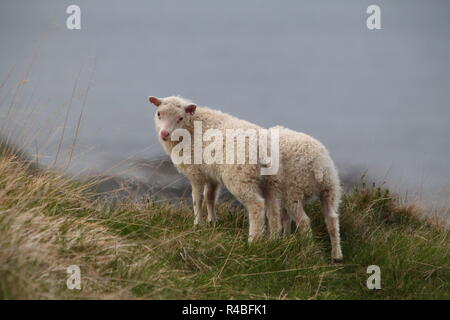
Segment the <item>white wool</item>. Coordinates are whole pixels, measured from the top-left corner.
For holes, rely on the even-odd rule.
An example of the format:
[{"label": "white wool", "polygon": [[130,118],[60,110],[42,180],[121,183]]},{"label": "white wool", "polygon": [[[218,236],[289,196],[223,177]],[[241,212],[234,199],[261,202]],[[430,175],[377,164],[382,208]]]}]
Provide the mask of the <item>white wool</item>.
[{"label": "white wool", "polygon": [[[191,184],[195,219],[193,224],[198,225],[204,219],[202,209],[202,196],[204,196],[208,214],[208,221],[215,221],[215,212],[214,207],[220,185],[224,185],[248,210],[249,218],[249,241],[261,236],[265,229],[266,212],[271,234],[277,235],[281,232],[283,220],[284,231],[288,234],[291,218],[302,229],[309,229],[309,219],[303,209],[303,204],[306,199],[315,195],[320,198],[332,246],[332,259],[342,260],[339,233],[338,206],[341,194],[338,174],[335,166],[326,148],[317,140],[303,133],[297,132],[279,126],[274,128],[279,130],[280,166],[278,173],[272,176],[261,176],[261,164],[249,164],[248,160],[243,164],[174,164],[180,173],[186,176]],[[194,121],[201,121],[203,133],[209,129],[218,129],[225,135],[225,129],[264,129],[256,125],[222,112],[204,107],[196,107],[194,112],[187,112],[192,102],[180,97],[172,96],[156,100],[158,105],[155,115],[155,127],[165,151],[172,157],[171,151],[179,141],[164,140],[161,136],[165,136],[179,128],[187,129],[193,138],[194,128]],[[193,160],[194,150],[194,143],[190,151]],[[203,142],[204,147],[210,142]]]},{"label": "white wool", "polygon": [[[279,126],[272,128],[279,130],[280,140],[280,170],[278,176],[281,188],[281,196],[284,230],[285,234],[289,233],[291,219],[295,221],[300,229],[309,230],[309,219],[303,209],[303,205],[307,199],[316,195],[321,201],[325,219],[332,243],[332,258],[336,260],[342,260],[339,231],[338,208],[341,195],[341,189],[337,170],[326,148],[319,141],[308,135]],[[275,220],[281,211],[268,211],[268,218]],[[276,233],[279,230],[271,230]]]},{"label": "white wool", "polygon": [[280,154],[282,170],[280,172],[283,182],[283,194],[288,198],[304,201],[314,195],[319,196],[322,192],[327,192],[333,194],[333,201],[334,209],[337,210],[341,192],[340,183],[336,167],[324,145],[314,138],[306,134],[288,129],[280,126],[276,126],[280,134]]},{"label": "white wool", "polygon": [[[249,213],[249,242],[263,234],[265,227],[265,207],[262,186],[267,184],[271,177],[261,175],[261,164],[249,164],[247,160],[245,164],[174,164],[180,173],[186,176],[191,183],[195,218],[194,224],[202,223],[203,213],[201,209],[201,201],[203,188],[208,211],[208,220],[215,221],[214,205],[219,185],[223,185],[245,206]],[[247,121],[239,119],[223,112],[204,107],[197,107],[193,114],[186,113],[184,107],[192,103],[184,98],[171,96],[173,97],[160,98],[162,103],[157,107],[160,117],[155,113],[155,126],[158,133],[161,129],[173,130],[179,128],[183,128],[189,131],[193,138],[194,121],[201,121],[203,133],[209,129],[220,129],[225,134],[225,129],[263,129],[258,126]],[[160,137],[160,141],[168,155],[172,156],[171,151],[178,142],[166,141]],[[194,144],[191,148],[192,160],[194,152]],[[184,118],[178,124],[173,120]],[[204,147],[209,143],[204,142]]]}]

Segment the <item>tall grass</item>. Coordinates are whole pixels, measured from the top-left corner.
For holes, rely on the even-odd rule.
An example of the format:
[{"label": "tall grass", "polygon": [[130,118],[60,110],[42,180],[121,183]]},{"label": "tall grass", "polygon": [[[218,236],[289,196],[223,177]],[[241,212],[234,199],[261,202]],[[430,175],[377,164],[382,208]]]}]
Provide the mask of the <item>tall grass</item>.
[{"label": "tall grass", "polygon": [[[330,264],[329,242],[318,204],[314,202],[305,208],[313,222],[313,237],[296,233],[290,237],[274,240],[264,239],[250,245],[246,242],[248,223],[243,211],[226,203],[219,205],[219,223],[215,226],[204,226],[193,230],[193,210],[187,206],[173,206],[144,199],[137,203],[124,201],[113,205],[101,202],[94,193],[92,183],[82,183],[53,172],[28,169],[31,164],[13,153],[4,153],[0,158],[0,299],[78,299],[139,298],[162,299],[414,299],[450,299],[449,233],[443,221],[421,218],[417,208],[400,205],[395,195],[376,187],[361,186],[346,194],[341,205],[341,218],[344,258],[344,264]],[[66,268],[73,264],[81,266],[82,290],[69,290],[66,286]],[[381,269],[381,290],[370,290],[365,286],[368,275],[366,270],[369,265],[378,265]]]},{"label": "tall grass", "polygon": [[[304,208],[312,220],[313,236],[297,234],[281,239],[264,239],[251,244],[247,244],[248,222],[242,209],[224,202],[218,207],[220,222],[215,226],[203,226],[193,230],[193,214],[190,206],[177,206],[150,200],[105,202],[94,192],[97,181],[80,182],[54,171],[58,160],[69,166],[74,155],[87,98],[93,77],[93,68],[87,88],[82,96],[81,109],[75,128],[67,162],[62,158],[69,114],[79,90],[79,73],[69,98],[37,128],[31,117],[23,120],[22,126],[15,126],[19,114],[14,114],[18,106],[23,107],[23,92],[39,50],[39,45],[21,80],[9,88],[5,87],[14,69],[0,85],[0,105],[6,106],[7,113],[0,130],[0,167],[0,299],[116,299],[127,298],[160,299],[413,299],[450,299],[450,275],[449,238],[447,221],[425,217],[417,207],[402,205],[395,195],[384,189],[363,185],[345,194],[341,206],[341,225],[345,263],[330,264],[329,241],[318,204],[313,203]],[[49,127],[48,123],[53,118],[64,124],[51,171],[42,169],[23,152]],[[66,270],[69,265],[78,265],[81,270],[82,290],[69,290],[66,285],[67,275]],[[368,265],[378,265],[381,269],[381,290],[367,290]],[[17,147],[11,143],[12,136],[23,138]],[[32,115],[37,110],[32,94],[29,104],[33,106]],[[56,131],[52,129],[45,140],[49,142]],[[8,92],[12,93],[11,101],[6,105]],[[36,161],[43,150],[36,150]]]}]

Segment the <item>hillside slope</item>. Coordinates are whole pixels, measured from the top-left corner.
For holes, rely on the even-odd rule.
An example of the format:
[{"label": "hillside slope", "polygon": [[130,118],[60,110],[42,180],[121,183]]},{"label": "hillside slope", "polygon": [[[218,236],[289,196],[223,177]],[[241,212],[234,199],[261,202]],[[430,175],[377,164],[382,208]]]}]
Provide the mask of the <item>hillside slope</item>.
[{"label": "hillside slope", "polygon": [[[415,207],[402,207],[394,195],[379,188],[362,186],[345,195],[341,206],[343,250],[345,259],[344,264],[330,264],[329,243],[318,204],[314,202],[305,208],[312,220],[313,237],[296,234],[288,238],[275,240],[262,240],[250,245],[246,242],[248,224],[244,214],[240,209],[223,202],[219,207],[220,222],[215,226],[206,226],[196,229],[192,229],[193,217],[191,208],[144,200],[138,203],[123,202],[112,205],[98,200],[93,192],[94,186],[71,180],[57,173],[29,170],[27,163],[11,154],[4,154],[0,160],[0,299],[107,299],[130,298],[169,299],[413,299],[450,299],[450,242],[448,231],[439,220],[421,219]],[[69,265],[78,265],[81,270],[81,290],[69,290],[66,286],[67,275],[66,270]],[[368,276],[366,270],[369,265],[378,265],[381,269],[381,290],[367,290],[366,283]]]}]

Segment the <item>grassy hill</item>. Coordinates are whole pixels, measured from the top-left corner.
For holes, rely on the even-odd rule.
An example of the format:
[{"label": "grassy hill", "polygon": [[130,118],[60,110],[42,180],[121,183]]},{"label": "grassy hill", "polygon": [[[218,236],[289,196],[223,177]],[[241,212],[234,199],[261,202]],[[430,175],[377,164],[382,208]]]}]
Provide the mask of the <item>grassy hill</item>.
[{"label": "grassy hill", "polygon": [[[312,203],[306,209],[312,220],[313,237],[297,234],[287,238],[274,240],[265,239],[252,244],[247,243],[248,222],[240,209],[225,203],[219,206],[220,222],[215,226],[206,226],[193,230],[193,210],[189,207],[178,207],[160,202],[143,201],[139,203],[104,203],[95,196],[93,185],[71,180],[57,173],[29,170],[27,162],[11,153],[3,153],[0,159],[0,299],[52,299],[56,298],[87,299],[145,298],[156,299],[415,299],[450,299],[450,245],[448,229],[439,220],[423,219],[414,207],[404,207],[389,191],[374,187],[361,186],[346,194],[341,205],[341,226],[345,261],[341,264],[330,264],[329,242],[318,204]],[[81,290],[68,290],[66,286],[66,267],[76,264],[81,268]],[[381,290],[367,290],[366,283],[368,276],[366,270],[369,265],[378,265],[381,269]]]}]

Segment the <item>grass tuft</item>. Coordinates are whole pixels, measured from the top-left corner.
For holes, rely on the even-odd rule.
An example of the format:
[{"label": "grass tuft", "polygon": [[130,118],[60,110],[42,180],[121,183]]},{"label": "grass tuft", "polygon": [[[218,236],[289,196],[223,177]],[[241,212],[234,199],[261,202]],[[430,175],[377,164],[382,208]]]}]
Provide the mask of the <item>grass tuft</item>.
[{"label": "grass tuft", "polygon": [[[192,209],[188,206],[174,206],[159,202],[154,202],[103,204],[92,191],[92,186],[75,181],[54,172],[29,170],[29,164],[12,153],[3,153],[0,159],[0,299],[109,299],[132,298],[161,299],[450,299],[449,233],[442,220],[424,218],[420,210],[413,206],[402,206],[396,196],[383,188],[362,186],[344,195],[340,210],[344,260],[342,264],[331,264],[329,242],[319,205],[315,201],[304,208],[312,220],[313,236],[296,234],[282,239],[263,239],[251,244],[246,243],[248,223],[243,210],[224,203],[217,208],[220,219],[216,226],[202,226],[194,230]],[[81,267],[82,290],[68,290],[66,268],[74,264]],[[368,290],[366,286],[368,265],[378,265],[381,269],[381,290]]]}]

